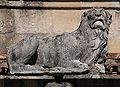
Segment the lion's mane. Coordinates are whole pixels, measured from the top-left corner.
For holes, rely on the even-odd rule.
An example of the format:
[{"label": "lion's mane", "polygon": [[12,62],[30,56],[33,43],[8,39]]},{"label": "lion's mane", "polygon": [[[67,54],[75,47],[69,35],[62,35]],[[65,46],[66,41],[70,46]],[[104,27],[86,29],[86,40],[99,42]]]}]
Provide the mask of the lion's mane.
[{"label": "lion's mane", "polygon": [[[91,9],[83,13],[83,15],[81,17],[81,21],[80,25],[78,29],[79,32],[80,30],[81,35],[83,35],[86,40],[87,38],[87,41],[89,45],[88,50],[90,46],[90,50],[88,51],[93,53],[90,54],[93,55],[92,58],[88,57],[88,60],[86,58],[86,62],[89,60],[93,60],[87,64],[98,63],[104,63],[106,59],[107,47],[108,38],[109,30],[110,25],[112,20],[112,16],[109,12],[104,10],[105,9],[98,8],[100,9]],[[96,21],[96,20],[99,21],[99,20],[102,21],[103,19],[104,23],[104,29],[100,29],[102,28],[100,26],[92,28],[91,25],[92,27],[93,22],[91,22],[91,20]],[[100,19],[99,18],[94,19],[97,13],[98,15],[99,13]],[[92,48],[92,51],[89,51],[91,50]],[[83,62],[85,62],[84,60]],[[98,39],[100,40],[97,40]]]}]

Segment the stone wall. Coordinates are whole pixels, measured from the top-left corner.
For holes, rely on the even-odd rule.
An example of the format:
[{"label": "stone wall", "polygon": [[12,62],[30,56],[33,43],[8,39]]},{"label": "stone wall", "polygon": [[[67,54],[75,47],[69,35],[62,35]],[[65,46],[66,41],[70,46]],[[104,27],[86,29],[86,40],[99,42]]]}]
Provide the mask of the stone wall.
[{"label": "stone wall", "polygon": [[[80,23],[81,18],[80,18],[83,12],[93,7],[102,7],[109,11],[112,15],[113,16],[113,20],[111,25],[109,37],[108,52],[113,53],[120,53],[120,44],[119,46],[120,40],[120,10],[120,6],[119,2],[28,2],[24,2],[23,0],[13,1],[1,0],[0,3],[0,53],[2,54],[6,53],[7,49],[6,47],[7,47],[11,46],[15,44],[23,38],[30,34],[40,35],[44,36],[48,35],[52,36],[63,33],[64,32],[71,32],[77,29]],[[39,87],[43,87],[41,83],[42,83],[40,79],[39,81],[41,82],[31,81],[22,81],[24,80],[19,81],[15,81],[13,82],[9,80],[3,80],[5,81],[0,81],[0,86],[3,87],[17,87],[15,86],[21,87],[19,86],[28,87],[35,87],[33,86]],[[50,83],[45,87],[72,87],[72,85],[67,83],[59,84],[54,83]],[[76,86],[77,87],[81,85],[84,86],[84,85],[87,87],[90,85],[80,84],[80,81],[76,81],[78,82],[75,82]]]},{"label": "stone wall", "polygon": [[[1,35],[3,39],[0,40],[5,43],[0,43],[5,45],[8,47],[16,43],[27,35],[31,34],[44,35],[52,35],[60,34],[64,32],[69,32],[73,31],[77,29],[80,23],[80,18],[83,12],[93,7],[102,7],[109,11],[112,15],[113,16],[113,20],[111,25],[109,37],[109,44],[108,52],[117,53],[119,53],[120,51],[120,44],[119,46],[120,40],[120,27],[119,22],[120,16],[120,12],[119,8],[120,6],[119,2],[36,2],[32,2],[26,1],[28,2],[22,1],[11,1],[7,2],[1,2],[1,7],[0,12],[1,10],[0,17],[1,15],[0,20],[4,20],[6,26],[4,27],[2,27],[2,21],[1,24],[1,30],[2,34]],[[11,37],[12,38],[11,41],[8,41]],[[4,36],[3,34],[4,32]]]},{"label": "stone wall", "polygon": [[[87,10],[87,9],[83,10],[27,10],[29,11],[21,10],[14,10],[15,14],[16,31],[17,34],[32,33],[37,34],[42,33],[52,35],[60,34],[64,32],[71,32],[77,29],[80,23],[80,18],[83,12]],[[107,51],[114,53],[119,53],[120,51],[120,44],[119,46],[120,40],[120,30],[119,32],[120,28],[119,21],[120,17],[119,16],[120,12],[116,10],[109,10],[109,11],[113,16],[113,21],[111,25],[109,39],[109,50]]]}]

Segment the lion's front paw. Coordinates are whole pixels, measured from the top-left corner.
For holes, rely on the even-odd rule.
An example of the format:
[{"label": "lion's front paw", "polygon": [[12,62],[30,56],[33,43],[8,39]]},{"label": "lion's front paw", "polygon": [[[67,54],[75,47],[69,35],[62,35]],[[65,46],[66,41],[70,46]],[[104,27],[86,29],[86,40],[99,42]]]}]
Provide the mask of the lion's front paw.
[{"label": "lion's front paw", "polygon": [[74,68],[78,68],[85,69],[89,69],[89,66],[85,63],[83,63],[78,60],[72,60],[71,63],[73,67]]},{"label": "lion's front paw", "polygon": [[105,73],[105,68],[103,64],[95,64],[96,69],[101,73]]}]

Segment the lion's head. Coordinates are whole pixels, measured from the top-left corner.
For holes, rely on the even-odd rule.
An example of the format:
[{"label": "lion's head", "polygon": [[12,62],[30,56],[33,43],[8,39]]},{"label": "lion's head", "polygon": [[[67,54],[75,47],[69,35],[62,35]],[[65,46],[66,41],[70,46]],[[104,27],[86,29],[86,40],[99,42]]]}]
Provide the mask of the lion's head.
[{"label": "lion's head", "polygon": [[81,18],[82,21],[80,22],[87,22],[87,23],[90,27],[92,29],[97,29],[98,28],[102,30],[108,29],[110,26],[112,18],[112,16],[109,12],[104,10],[105,9],[99,8],[94,8],[89,10],[85,12],[84,12]]},{"label": "lion's head", "polygon": [[91,58],[91,62],[94,62],[92,61],[99,63],[97,62],[101,63],[101,62],[106,59],[107,46],[108,36],[109,28],[112,20],[112,16],[109,12],[104,10],[105,9],[99,8],[94,8],[89,10],[85,12],[84,12],[81,18],[81,23],[79,28],[78,29],[87,41],[89,45],[91,52],[93,52],[92,56],[93,55],[94,55],[93,60]]}]

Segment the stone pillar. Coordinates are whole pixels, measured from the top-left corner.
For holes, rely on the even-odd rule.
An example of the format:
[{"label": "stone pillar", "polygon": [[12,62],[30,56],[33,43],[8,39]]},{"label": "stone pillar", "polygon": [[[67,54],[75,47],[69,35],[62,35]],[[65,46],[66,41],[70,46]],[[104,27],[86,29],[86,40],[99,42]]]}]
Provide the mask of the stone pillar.
[{"label": "stone pillar", "polygon": [[48,87],[72,87],[74,86],[70,83],[66,82],[59,83],[53,82],[51,83],[49,83],[45,86]]}]

